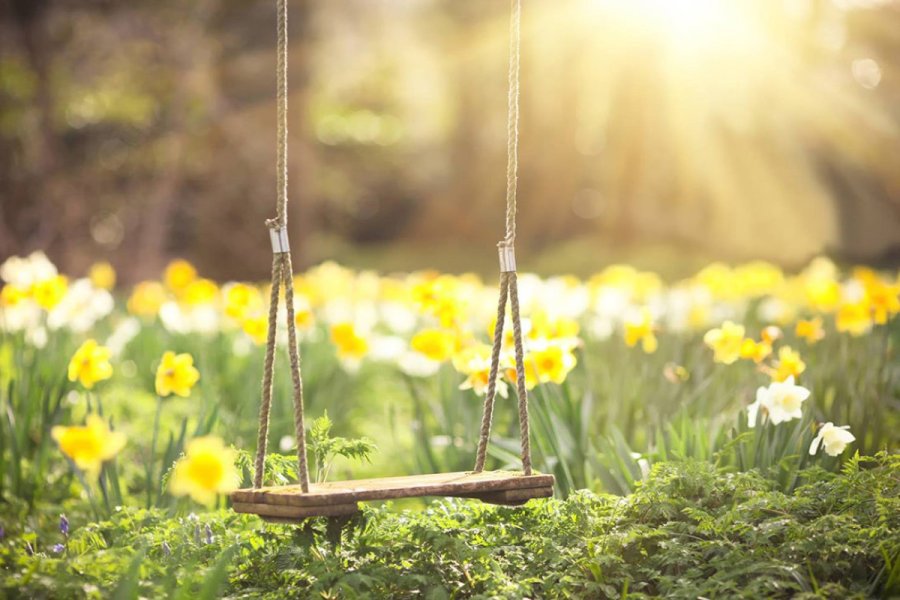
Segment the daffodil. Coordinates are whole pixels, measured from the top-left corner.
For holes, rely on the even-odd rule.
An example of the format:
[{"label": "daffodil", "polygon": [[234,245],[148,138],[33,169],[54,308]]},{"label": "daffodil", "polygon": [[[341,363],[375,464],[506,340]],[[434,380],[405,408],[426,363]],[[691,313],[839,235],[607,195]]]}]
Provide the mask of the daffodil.
[{"label": "daffodil", "polygon": [[647,307],[637,311],[634,311],[627,316],[624,321],[624,333],[625,343],[630,347],[634,347],[639,341],[642,345],[642,348],[645,353],[652,354],[658,349],[658,341],[655,335],[654,330],[653,315]]},{"label": "daffodil", "polygon": [[571,317],[561,316],[552,316],[545,311],[534,311],[531,317],[532,326],[529,333],[530,337],[537,339],[553,339],[557,340],[574,339],[578,337],[580,331],[580,327],[577,321]]},{"label": "daffodil", "polygon": [[849,426],[836,426],[831,422],[827,422],[820,427],[816,436],[811,443],[809,450],[809,455],[816,455],[821,444],[824,448],[826,453],[830,456],[834,457],[840,455],[846,449],[847,445],[856,440],[855,436],[849,432]]},{"label": "daffodil", "polygon": [[15,307],[28,300],[29,296],[27,290],[17,285],[9,283],[3,286],[2,290],[0,290],[0,307],[6,308]]},{"label": "daffodil", "polygon": [[[540,382],[535,362],[526,356],[523,367],[524,375],[524,382],[527,390],[533,390]],[[501,363],[505,371],[506,376],[514,385],[518,385],[518,376],[513,355],[508,355],[501,358]]]},{"label": "daffodil", "polygon": [[742,341],[740,352],[741,358],[752,360],[758,364],[762,362],[772,353],[772,346],[767,341],[761,341],[757,342],[752,339],[748,338]]},{"label": "daffodil", "polygon": [[68,381],[79,381],[86,389],[92,389],[97,382],[108,379],[112,376],[113,370],[109,360],[111,353],[109,349],[99,345],[95,339],[88,339],[83,343],[72,357],[68,366]]},{"label": "daffodil", "polygon": [[197,270],[192,264],[180,258],[169,263],[166,268],[164,274],[164,280],[167,287],[176,294],[180,296],[197,277]]},{"label": "daffodil", "polygon": [[32,287],[31,292],[31,296],[40,307],[48,311],[58,305],[65,295],[68,288],[68,280],[65,276],[59,275],[54,276],[54,277],[36,282]]},{"label": "daffodil", "polygon": [[817,317],[807,320],[801,320],[796,323],[795,329],[795,333],[798,337],[803,339],[810,345],[814,344],[824,338],[825,334],[823,326],[823,322],[821,317]]},{"label": "daffodil", "polygon": [[97,288],[105,290],[111,290],[115,287],[116,279],[116,274],[115,270],[110,263],[104,261],[95,263],[90,268],[88,277],[93,285]]},{"label": "daffodil", "polygon": [[56,426],[51,429],[51,436],[58,444],[62,452],[74,462],[77,467],[92,477],[97,477],[103,462],[112,459],[124,446],[126,442],[125,434],[118,432],[111,431],[104,419],[97,415],[92,414],[87,417],[86,424],[82,426]]},{"label": "daffodil", "polygon": [[244,319],[241,323],[242,330],[258,345],[266,344],[268,333],[268,319],[266,315],[255,315]]},{"label": "daffodil", "polygon": [[220,437],[206,436],[193,439],[187,444],[184,457],[176,463],[169,486],[170,493],[176,496],[188,495],[197,502],[208,506],[214,504],[217,494],[228,494],[239,487],[240,477],[235,465],[236,452],[230,448],[226,447]]},{"label": "daffodil", "polygon": [[[533,366],[536,377],[538,383],[552,382],[558,384],[562,384],[572,369],[576,366],[577,360],[572,351],[557,344],[552,344],[542,348],[536,349],[528,353],[525,359],[525,364]],[[527,370],[526,371],[526,383],[528,383]]]},{"label": "daffodil", "polygon": [[790,376],[783,382],[773,382],[767,387],[758,387],[756,401],[748,409],[748,427],[755,427],[760,412],[767,416],[770,422],[775,425],[802,417],[802,404],[811,394],[809,390],[794,383],[794,377]]},{"label": "daffodil", "polygon": [[784,346],[779,349],[778,355],[778,359],[775,363],[775,367],[771,374],[773,380],[777,382],[785,381],[789,378],[793,379],[805,371],[806,365],[799,353],[788,346]]},{"label": "daffodil", "polygon": [[451,331],[440,329],[425,329],[415,334],[411,340],[410,345],[413,350],[436,362],[443,362],[449,359],[456,349],[457,343],[457,335]]},{"label": "daffodil", "polygon": [[302,306],[295,309],[295,324],[297,328],[302,331],[308,331],[315,325],[315,317],[313,311],[307,306]]},{"label": "daffodil", "polygon": [[719,363],[728,364],[734,363],[740,356],[745,330],[743,325],[736,324],[730,321],[725,321],[720,328],[715,328],[708,331],[704,337],[704,343],[714,351],[714,360]]},{"label": "daffodil", "polygon": [[167,294],[165,288],[159,282],[151,281],[144,281],[136,285],[127,303],[127,308],[132,314],[142,317],[154,317],[158,314],[161,307],[167,300]]},{"label": "daffodil", "polygon": [[332,341],[336,347],[338,356],[346,365],[352,368],[356,367],[369,351],[369,342],[356,329],[353,323],[346,322],[336,324],[331,327],[330,336]]},{"label": "daffodil", "polygon": [[[491,354],[492,348],[484,344],[477,344],[464,349],[454,355],[452,361],[456,370],[465,375],[466,379],[459,387],[464,390],[471,389],[478,395],[485,395],[490,382]],[[507,385],[498,377],[496,384],[496,391],[503,397],[507,397]]]},{"label": "daffodil", "polygon": [[211,280],[202,278],[193,281],[185,287],[180,297],[187,306],[192,307],[203,305],[214,304],[218,301],[219,295],[219,290],[217,284]]},{"label": "daffodil", "polygon": [[183,397],[188,397],[200,377],[199,371],[194,367],[192,355],[186,353],[176,354],[170,350],[164,353],[156,372],[155,383],[156,393],[163,398],[173,394]]},{"label": "daffodil", "polygon": [[852,303],[844,304],[838,311],[835,317],[835,323],[837,331],[844,333],[849,333],[854,336],[860,336],[869,332],[873,324],[871,306],[864,300]]},{"label": "daffodil", "polygon": [[223,289],[224,301],[224,311],[227,316],[239,322],[249,316],[258,312],[263,309],[264,305],[263,299],[260,292],[256,287],[242,283],[229,284]]},{"label": "daffodil", "polygon": [[900,313],[900,284],[890,285],[877,280],[867,286],[867,295],[872,314],[873,321],[877,324],[882,325],[895,315]]}]

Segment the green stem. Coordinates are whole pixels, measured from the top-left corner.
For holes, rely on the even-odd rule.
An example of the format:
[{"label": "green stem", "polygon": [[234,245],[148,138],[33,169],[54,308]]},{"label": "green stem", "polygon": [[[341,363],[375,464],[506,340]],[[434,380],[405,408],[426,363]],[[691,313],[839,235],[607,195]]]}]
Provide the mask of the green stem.
[{"label": "green stem", "polygon": [[146,508],[151,508],[153,499],[153,481],[154,463],[162,408],[163,400],[161,396],[157,396],[157,405],[155,413],[150,449],[147,466],[147,482],[146,484],[147,498]]}]

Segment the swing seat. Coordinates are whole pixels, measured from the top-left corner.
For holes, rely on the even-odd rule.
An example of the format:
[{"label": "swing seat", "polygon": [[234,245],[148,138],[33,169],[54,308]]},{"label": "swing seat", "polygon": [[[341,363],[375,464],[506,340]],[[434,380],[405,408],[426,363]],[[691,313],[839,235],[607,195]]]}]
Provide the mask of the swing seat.
[{"label": "swing seat", "polygon": [[460,472],[315,483],[310,484],[308,493],[304,493],[299,485],[276,486],[236,490],[231,496],[234,511],[242,513],[255,514],[270,522],[283,523],[294,523],[309,517],[324,516],[347,516],[359,511],[357,502],[431,496],[473,498],[492,504],[519,506],[533,498],[545,498],[553,495],[554,475],[538,474],[528,475],[511,471],[486,471],[482,472]]}]

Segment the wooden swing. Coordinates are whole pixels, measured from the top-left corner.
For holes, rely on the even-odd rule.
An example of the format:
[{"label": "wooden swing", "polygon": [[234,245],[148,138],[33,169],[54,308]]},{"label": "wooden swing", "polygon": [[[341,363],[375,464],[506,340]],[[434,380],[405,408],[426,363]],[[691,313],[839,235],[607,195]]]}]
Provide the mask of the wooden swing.
[{"label": "wooden swing", "polygon": [[[272,281],[259,429],[253,488],[235,491],[230,495],[235,512],[255,514],[270,522],[293,523],[312,516],[346,516],[358,511],[357,502],[415,497],[436,496],[475,498],[492,504],[521,505],[530,499],[552,497],[554,476],[532,472],[529,436],[529,421],[514,246],[516,223],[519,67],[521,0],[511,0],[508,112],[508,153],[505,239],[498,244],[501,276],[497,318],[493,342],[489,383],[485,396],[480,437],[473,471],[310,484],[307,464],[302,382],[293,306],[293,273],[287,233],[287,0],[278,0],[277,72],[278,149],[277,158],[277,217],[267,221],[273,249]],[[282,285],[285,291],[289,353],[293,385],[293,398],[299,469],[299,484],[263,487],[263,479],[272,391],[278,306]],[[507,300],[511,310],[516,362],[516,382],[521,443],[522,472],[484,470],[492,419]]]}]

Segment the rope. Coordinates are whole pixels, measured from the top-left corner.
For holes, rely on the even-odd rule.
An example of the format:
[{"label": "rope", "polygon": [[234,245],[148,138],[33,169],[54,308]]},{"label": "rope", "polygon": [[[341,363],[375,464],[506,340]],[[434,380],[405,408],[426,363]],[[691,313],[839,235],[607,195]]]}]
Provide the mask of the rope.
[{"label": "rope", "polygon": [[[500,295],[492,350],[488,389],[485,396],[482,423],[474,471],[481,472],[484,468],[492,421],[506,309],[508,298],[510,307],[514,338],[516,381],[523,471],[527,476],[532,474],[527,391],[525,382],[524,351],[522,340],[517,278],[514,266],[507,266],[501,257]],[[510,39],[508,84],[507,173],[506,204],[506,237],[498,244],[503,254],[503,249],[513,249],[516,231],[518,150],[520,45],[521,13],[521,0],[511,0]]]},{"label": "rope", "polygon": [[[297,341],[294,309],[293,268],[289,249],[280,247],[276,252],[273,246],[272,287],[270,297],[267,339],[262,388],[262,394],[254,478],[254,487],[261,488],[264,482],[264,471],[273,388],[278,310],[281,286],[284,285],[286,306],[289,353],[293,388],[294,420],[298,459],[298,475],[303,493],[309,492],[309,479],[306,449],[301,365]],[[276,218],[267,220],[266,225],[273,231],[283,230],[287,225],[287,155],[288,151],[287,112],[287,56],[288,52],[287,35],[287,11],[286,0],[276,0],[277,14],[277,59],[276,63],[277,127],[276,196]]]},{"label": "rope", "polygon": [[519,94],[520,45],[521,0],[511,0],[511,8],[508,83],[507,171],[506,210],[506,235],[504,243],[510,246],[514,244],[516,233],[517,192],[518,150]]}]

